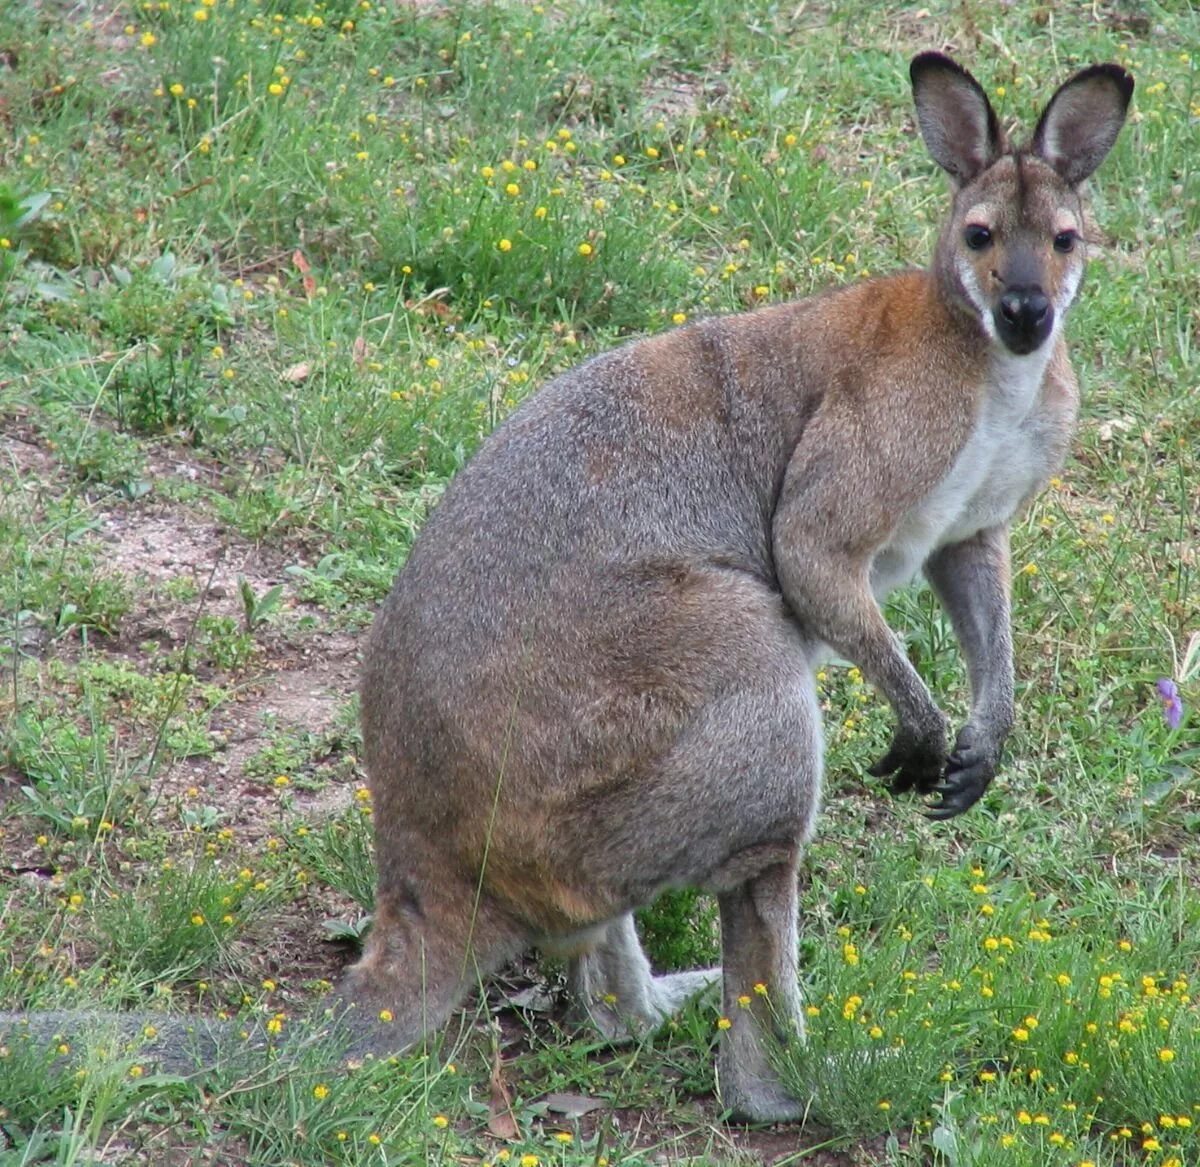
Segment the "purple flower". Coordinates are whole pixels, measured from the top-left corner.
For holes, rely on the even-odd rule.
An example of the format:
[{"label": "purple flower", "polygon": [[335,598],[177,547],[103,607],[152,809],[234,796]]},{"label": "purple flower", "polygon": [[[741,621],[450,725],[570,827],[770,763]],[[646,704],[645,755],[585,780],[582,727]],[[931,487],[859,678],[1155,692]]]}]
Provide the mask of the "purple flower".
[{"label": "purple flower", "polygon": [[1175,682],[1167,678],[1160,678],[1155,685],[1163,706],[1163,716],[1170,729],[1174,730],[1178,728],[1183,718],[1184,708]]}]

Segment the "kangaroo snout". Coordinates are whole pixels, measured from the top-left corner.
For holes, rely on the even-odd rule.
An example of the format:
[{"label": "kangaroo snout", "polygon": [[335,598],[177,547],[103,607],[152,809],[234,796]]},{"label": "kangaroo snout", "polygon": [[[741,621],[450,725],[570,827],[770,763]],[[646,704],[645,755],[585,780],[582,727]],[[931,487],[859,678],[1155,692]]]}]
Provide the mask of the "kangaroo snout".
[{"label": "kangaroo snout", "polygon": [[1053,306],[1039,286],[1010,288],[1001,297],[994,319],[999,336],[1008,349],[1018,355],[1025,355],[1034,351],[1049,337],[1053,329],[1054,315]]}]

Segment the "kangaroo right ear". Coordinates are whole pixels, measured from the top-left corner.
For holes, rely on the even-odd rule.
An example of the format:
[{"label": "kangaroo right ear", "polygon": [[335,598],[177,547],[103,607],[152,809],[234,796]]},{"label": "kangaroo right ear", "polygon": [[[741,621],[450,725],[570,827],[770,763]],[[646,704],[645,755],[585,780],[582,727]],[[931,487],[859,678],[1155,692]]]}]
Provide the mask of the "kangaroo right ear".
[{"label": "kangaroo right ear", "polygon": [[947,56],[936,52],[924,52],[915,57],[909,67],[919,127],[930,155],[952,178],[958,186],[965,185],[999,158],[1004,148],[1004,141],[995,114],[983,89],[972,75]]}]

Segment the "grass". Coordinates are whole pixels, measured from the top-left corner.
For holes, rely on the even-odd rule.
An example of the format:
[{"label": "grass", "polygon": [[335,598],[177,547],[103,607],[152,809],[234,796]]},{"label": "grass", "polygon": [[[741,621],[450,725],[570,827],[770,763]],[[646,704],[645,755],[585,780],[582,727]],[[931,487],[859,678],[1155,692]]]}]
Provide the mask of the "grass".
[{"label": "grass", "polygon": [[[1092,185],[1100,247],[1070,325],[1086,403],[1071,463],[1014,528],[1014,604],[1020,716],[1003,777],[971,815],[937,828],[860,777],[889,737],[890,714],[852,669],[821,676],[829,749],[828,807],[803,873],[802,974],[809,998],[810,1048],[783,1069],[816,1097],[822,1123],[787,1134],[727,1130],[712,1099],[713,1008],[695,1005],[651,1042],[611,1051],[556,1025],[519,969],[489,989],[504,1023],[469,1026],[398,1062],[332,1076],[320,1050],[203,1080],[159,1075],[109,1034],[88,1038],[65,1076],[56,1051],[15,1043],[0,1052],[1,1163],[186,1160],[212,1145],[230,1163],[745,1163],[826,1153],[838,1164],[1177,1167],[1200,1160],[1198,947],[1199,771],[1197,530],[1200,85],[1200,16],[1189,2],[890,6],[697,3],[516,5],[171,0],[97,5],[65,22],[50,3],[8,6],[0,30],[0,573],[0,837],[9,874],[0,926],[0,999],[36,1006],[227,1011],[283,1024],[317,1000],[346,958],[370,906],[369,811],[355,757],[353,647],[438,493],[486,433],[547,376],[626,337],[925,261],[946,197],[914,132],[904,68],[913,51],[950,44],[983,81],[1002,117],[1029,125],[1057,79],[1089,60],[1121,60],[1138,76],[1134,118]],[[946,622],[926,592],[898,596],[890,615],[949,711],[963,714],[964,679]],[[647,916],[645,932],[659,965],[711,959],[712,906],[683,895]],[[1177,730],[1165,724],[1154,682],[1173,677],[1189,712]],[[600,1105],[584,1118],[547,1101],[565,1093]]]}]

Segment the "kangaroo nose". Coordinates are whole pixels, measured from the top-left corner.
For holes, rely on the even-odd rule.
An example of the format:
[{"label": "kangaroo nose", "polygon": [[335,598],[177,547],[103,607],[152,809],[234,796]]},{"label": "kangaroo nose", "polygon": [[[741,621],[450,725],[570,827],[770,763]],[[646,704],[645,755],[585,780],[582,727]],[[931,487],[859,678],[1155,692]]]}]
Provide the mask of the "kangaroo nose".
[{"label": "kangaroo nose", "polygon": [[1037,329],[1046,319],[1050,306],[1048,298],[1038,289],[1024,290],[1009,290],[1001,297],[1000,308],[1004,320],[1015,330],[1030,331]]}]

